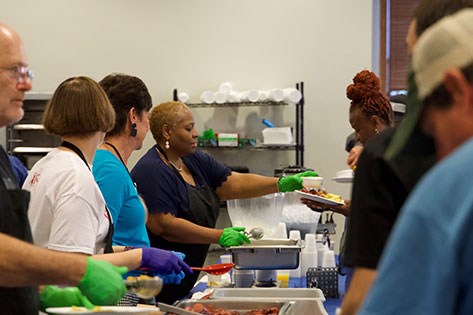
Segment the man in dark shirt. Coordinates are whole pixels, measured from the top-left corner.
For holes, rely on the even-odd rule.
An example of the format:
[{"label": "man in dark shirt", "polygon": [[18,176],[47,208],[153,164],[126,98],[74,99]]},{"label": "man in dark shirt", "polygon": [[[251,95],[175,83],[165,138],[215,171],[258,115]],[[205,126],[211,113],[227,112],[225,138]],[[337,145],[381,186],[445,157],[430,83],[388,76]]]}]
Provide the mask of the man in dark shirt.
[{"label": "man in dark shirt", "polygon": [[[394,223],[405,200],[412,189],[420,178],[435,162],[435,152],[433,140],[423,134],[416,125],[415,134],[403,147],[393,147],[390,140],[398,134],[393,130],[387,130],[370,141],[365,147],[358,162],[352,193],[350,226],[347,233],[347,242],[345,252],[345,264],[356,268],[348,291],[342,305],[342,315],[355,314],[376,276],[376,270],[378,262]],[[417,39],[425,29],[446,15],[452,14],[465,7],[473,7],[473,0],[424,0],[417,7],[406,38],[406,42],[410,52]],[[411,73],[408,78],[409,88],[407,111],[413,102],[419,102],[414,78]]]}]

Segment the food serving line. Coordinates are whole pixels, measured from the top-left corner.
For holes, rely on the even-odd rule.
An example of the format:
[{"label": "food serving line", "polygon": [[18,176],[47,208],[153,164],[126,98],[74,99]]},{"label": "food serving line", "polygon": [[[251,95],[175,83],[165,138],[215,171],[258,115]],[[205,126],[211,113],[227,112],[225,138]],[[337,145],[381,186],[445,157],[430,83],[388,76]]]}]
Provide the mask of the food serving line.
[{"label": "food serving line", "polygon": [[[275,225],[277,226],[283,210],[284,195],[279,193],[262,197],[243,200],[230,200],[227,204],[232,225],[248,227],[251,243],[226,248],[230,255],[221,256],[231,256],[232,262],[192,269],[202,270],[210,274],[228,276],[228,272],[233,272],[234,280],[223,285],[213,285],[208,276],[201,279],[193,288],[187,298],[170,305],[158,303],[160,312],[170,314],[217,314],[214,310],[223,309],[230,312],[218,312],[218,314],[290,315],[302,314],[307,315],[334,315],[342,303],[337,292],[344,292],[344,277],[338,275],[335,268],[329,268],[338,280],[336,298],[326,298],[321,289],[314,287],[314,278],[310,278],[309,285],[305,274],[293,277],[286,274],[286,287],[279,287],[282,281],[278,281],[277,270],[293,270],[298,268],[301,263],[301,254],[311,246],[315,246],[315,238],[310,242],[303,243],[300,238],[273,238]],[[148,279],[135,279],[131,281],[125,280],[128,290],[144,297],[153,296],[161,291],[162,283],[158,277]],[[115,307],[117,313],[128,313],[151,314],[149,309],[140,307],[127,309]],[[325,198],[308,194],[319,201]],[[316,279],[319,285],[322,280],[318,275]],[[297,200],[301,197],[299,192],[295,195]],[[98,313],[111,310],[103,308]],[[317,268],[319,272],[328,268]],[[318,187],[322,182],[318,177]],[[329,199],[325,202],[338,202]],[[156,315],[156,308],[151,312]],[[242,280],[246,274],[246,282]],[[57,314],[70,313],[53,312]],[[269,236],[265,236],[265,230]]]},{"label": "food serving line", "polygon": [[[267,310],[275,306],[281,315],[297,314],[318,315],[335,314],[335,309],[341,305],[341,299],[326,299],[322,291],[317,288],[306,288],[306,277],[289,278],[288,288],[272,287],[257,287],[257,281],[249,288],[236,288],[234,283],[226,287],[210,287],[205,276],[194,288],[189,296],[203,296],[205,299],[185,299],[178,302],[175,306],[192,310],[196,305],[199,310],[201,305],[214,307],[215,309],[222,308],[243,314],[251,310],[263,309]],[[236,268],[233,272],[243,270],[269,271],[279,269],[293,269],[299,266],[299,255],[302,248],[301,240],[281,239],[262,239],[260,240],[253,240],[251,244],[246,244],[242,246],[231,247],[227,249],[231,253]],[[160,304],[160,310],[171,310]]]},{"label": "food serving line", "polygon": [[[198,282],[191,292],[190,297],[200,296],[206,299],[183,299],[174,306],[192,311],[194,306],[209,305],[214,308],[223,308],[227,310],[237,310],[241,315],[251,310],[262,309],[266,310],[272,307],[277,307],[281,315],[297,314],[314,315],[334,315],[343,300],[339,297],[326,298],[320,288],[307,287],[307,279],[305,273],[300,277],[289,277],[287,288],[279,287],[274,275],[276,270],[287,269],[295,269],[299,267],[303,245],[300,239],[264,238],[256,240],[254,236],[250,244],[231,247],[227,249],[231,254],[232,260],[235,265],[233,272],[250,271],[256,271],[255,282],[251,284],[249,288],[240,288],[235,276],[233,282],[225,287],[209,287],[209,277],[203,277],[208,280]],[[278,224],[273,219],[281,217],[274,210],[283,202],[276,196],[272,199],[263,201],[269,197],[259,198],[257,204],[241,204],[238,200],[227,202],[230,218],[234,226],[240,226],[251,227],[258,226],[258,222],[265,226]],[[315,199],[320,202],[327,202],[339,204],[339,200],[326,200],[326,196],[309,195],[303,192],[298,193]],[[344,292],[345,277],[336,273],[338,292]],[[321,189],[322,178],[315,178],[308,184],[304,183],[304,187],[315,185]],[[349,179],[340,182],[351,182],[353,175],[350,169]],[[337,179],[342,175],[337,174]],[[313,282],[308,285],[313,287]]]}]

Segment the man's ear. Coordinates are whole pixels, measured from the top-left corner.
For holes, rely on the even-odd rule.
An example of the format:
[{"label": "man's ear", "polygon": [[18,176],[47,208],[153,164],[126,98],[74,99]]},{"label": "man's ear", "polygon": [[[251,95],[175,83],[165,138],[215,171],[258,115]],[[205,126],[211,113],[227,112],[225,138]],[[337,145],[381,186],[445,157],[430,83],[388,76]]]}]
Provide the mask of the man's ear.
[{"label": "man's ear", "polygon": [[450,94],[453,102],[456,104],[461,104],[463,105],[472,104],[472,84],[469,83],[461,71],[457,68],[448,70],[444,73],[444,77],[443,82],[446,89]]}]

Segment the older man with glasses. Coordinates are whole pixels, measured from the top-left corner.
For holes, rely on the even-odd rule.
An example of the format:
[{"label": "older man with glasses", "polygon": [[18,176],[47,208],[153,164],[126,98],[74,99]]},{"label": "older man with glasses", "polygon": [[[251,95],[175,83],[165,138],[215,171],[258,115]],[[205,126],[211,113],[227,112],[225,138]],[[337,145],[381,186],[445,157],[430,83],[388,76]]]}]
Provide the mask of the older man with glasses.
[{"label": "older man with glasses", "polygon": [[[2,314],[38,314],[39,305],[38,290],[38,284],[57,284],[77,286],[76,293],[78,301],[89,299],[92,303],[101,304],[115,304],[126,292],[121,275],[128,269],[113,266],[106,262],[96,261],[83,255],[62,253],[44,249],[31,245],[32,239],[27,214],[29,198],[29,193],[20,189],[13,174],[10,163],[4,150],[0,145],[0,304],[2,308]],[[25,93],[32,88],[33,71],[27,68],[28,64],[22,41],[16,32],[0,22],[0,127],[7,126],[20,120],[23,116],[24,112],[22,107]]]}]

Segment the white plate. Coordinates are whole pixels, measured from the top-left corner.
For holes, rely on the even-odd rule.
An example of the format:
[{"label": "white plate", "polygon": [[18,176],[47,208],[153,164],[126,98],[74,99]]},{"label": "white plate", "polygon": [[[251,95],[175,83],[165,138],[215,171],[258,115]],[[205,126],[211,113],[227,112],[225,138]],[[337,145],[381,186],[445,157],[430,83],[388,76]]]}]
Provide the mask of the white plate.
[{"label": "white plate", "polygon": [[76,310],[72,310],[72,307],[61,307],[47,308],[46,311],[53,314],[105,314],[103,315],[110,314],[149,314],[149,312],[159,310],[158,308],[141,307],[119,306],[101,306],[102,311],[98,311],[88,310],[82,306],[83,311],[76,308]]},{"label": "white plate", "polygon": [[354,177],[335,177],[331,179],[335,181],[335,182],[342,183],[352,183]]},{"label": "white plate", "polygon": [[344,203],[339,202],[329,199],[325,198],[315,195],[308,193],[303,192],[298,190],[294,191],[302,196],[301,197],[316,201],[322,203],[330,205],[344,205]]}]

